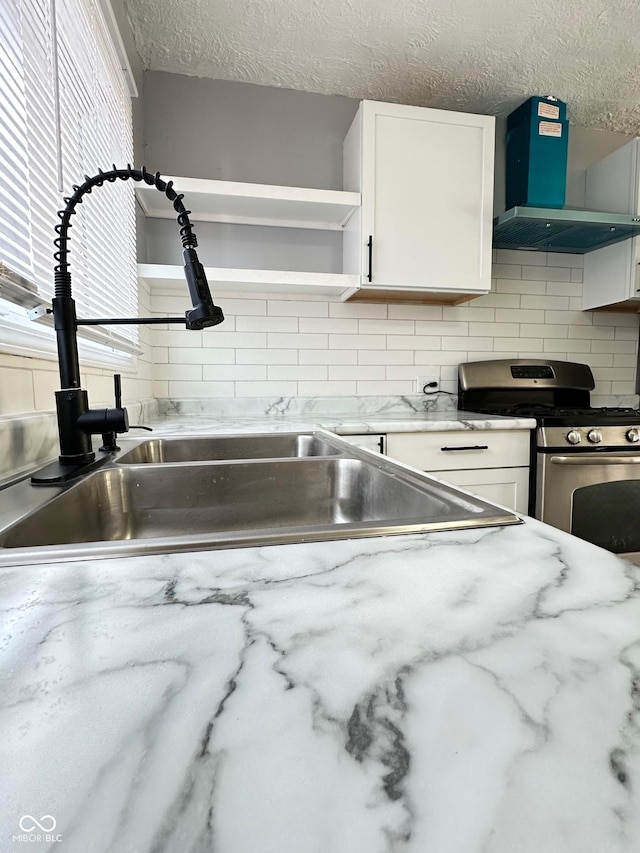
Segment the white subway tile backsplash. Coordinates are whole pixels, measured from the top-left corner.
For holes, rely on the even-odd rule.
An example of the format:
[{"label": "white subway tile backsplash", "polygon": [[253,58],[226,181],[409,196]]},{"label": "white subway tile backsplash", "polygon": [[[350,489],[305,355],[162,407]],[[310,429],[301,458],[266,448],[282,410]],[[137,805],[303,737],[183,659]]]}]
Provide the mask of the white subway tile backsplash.
[{"label": "white subway tile backsplash", "polygon": [[238,350],[236,353],[236,363],[241,364],[297,364],[299,359],[298,351],[295,349],[282,349],[270,348],[268,349],[250,349]]},{"label": "white subway tile backsplash", "polygon": [[629,354],[633,354],[637,353],[638,344],[636,340],[592,340],[592,352],[602,352],[616,354],[620,353]]},{"label": "white subway tile backsplash", "polygon": [[[239,397],[262,397],[265,391],[265,387],[268,387],[270,395],[286,397],[295,396],[298,392],[296,381],[271,381],[267,384],[263,382],[240,381],[235,383],[235,396]],[[234,396],[232,393],[224,396]]]},{"label": "white subway tile backsplash", "polygon": [[414,393],[415,389],[414,383],[410,380],[402,381],[397,380],[393,381],[386,380],[377,382],[373,381],[361,381],[357,382],[356,393],[358,396],[381,395],[401,395]]},{"label": "white subway tile backsplash", "polygon": [[319,301],[269,300],[267,307],[267,315],[272,316],[313,317],[329,317],[328,303]]},{"label": "white subway tile backsplash", "polygon": [[544,294],[546,291],[546,282],[542,281],[538,281],[515,279],[506,279],[496,279],[496,293],[501,294]]},{"label": "white subway tile backsplash", "polygon": [[368,349],[385,349],[388,341],[384,335],[363,335],[353,334],[349,335],[333,334],[329,336],[328,346],[332,349],[351,349],[358,350],[362,347]]},{"label": "white subway tile backsplash", "polygon": [[[268,343],[269,347],[284,349],[288,348],[299,349],[326,349],[328,346],[328,336],[325,334],[270,334],[268,336]],[[259,344],[254,343],[254,347]]]},{"label": "white subway tile backsplash", "polygon": [[424,351],[415,353],[414,364],[417,366],[427,366],[431,369],[432,367],[457,365],[460,363],[467,361],[467,351],[455,350],[443,350],[434,351]]},{"label": "white subway tile backsplash", "polygon": [[345,367],[336,365],[331,365],[328,369],[328,380],[349,380],[362,381],[369,380],[373,381],[378,380],[384,380],[386,377],[386,370],[385,366],[381,365],[376,366],[372,365],[368,366],[363,365],[349,366]]},{"label": "white subway tile backsplash", "polygon": [[615,327],[609,326],[592,326],[588,325],[578,326],[573,325],[569,327],[569,338],[577,338],[593,340],[598,339],[613,339],[615,334]]},{"label": "white subway tile backsplash", "polygon": [[357,331],[361,334],[385,334],[387,335],[396,334],[400,335],[405,334],[415,334],[417,330],[416,324],[413,320],[391,319],[377,320],[365,319],[359,321]]},{"label": "white subway tile backsplash", "polygon": [[486,351],[491,351],[493,348],[493,337],[466,337],[446,336],[441,339],[442,350],[456,350],[461,351],[465,349],[469,350]]},{"label": "white subway tile backsplash", "polygon": [[44,410],[53,408],[55,399],[52,392],[58,388],[52,388],[51,379],[56,380],[57,376],[56,372],[42,371],[35,371],[2,367],[2,381],[0,385],[0,414],[5,415],[32,412],[36,409],[36,393],[34,393],[34,379],[36,383],[38,400],[46,399],[48,393],[48,404]]},{"label": "white subway tile backsplash", "polygon": [[497,352],[517,351],[521,346],[532,352],[542,352],[543,347],[543,343],[542,339],[527,338],[519,337],[508,337],[504,338],[495,338],[493,350]]},{"label": "white subway tile backsplash", "polygon": [[523,307],[516,309],[496,309],[495,314],[495,319],[496,323],[543,323],[545,319],[545,314],[544,310],[534,309]]},{"label": "white subway tile backsplash", "polygon": [[159,364],[155,367],[154,374],[154,378],[161,380],[176,381],[189,380],[198,381],[203,379],[203,368],[202,364],[190,364],[186,365],[178,364]]},{"label": "white subway tile backsplash", "polygon": [[543,252],[527,252],[525,257],[522,250],[497,249],[496,260],[498,264],[506,264],[521,265],[524,263],[530,265],[547,266],[547,253]]},{"label": "white subway tile backsplash", "polygon": [[329,304],[329,317],[353,319],[383,319],[388,316],[387,312],[388,306],[385,304],[380,304],[333,302]]},{"label": "white subway tile backsplash", "polygon": [[414,363],[414,352],[411,350],[358,350],[357,352],[353,351],[357,359],[357,363],[363,365],[376,365],[380,364],[387,365],[406,365]]},{"label": "white subway tile backsplash", "polygon": [[635,374],[633,367],[612,367],[608,368],[602,367],[594,367],[593,371],[596,381],[601,380],[624,382],[633,382]]},{"label": "white subway tile backsplash", "polygon": [[469,331],[469,322],[453,321],[448,321],[444,320],[437,322],[417,321],[415,331],[417,335],[427,335],[436,337],[457,335],[462,336],[468,335]]},{"label": "white subway tile backsplash", "polygon": [[[521,301],[521,297],[519,293],[499,293],[496,289],[498,283],[494,281],[493,286],[493,291],[478,298],[473,300],[472,304],[474,309],[481,308],[515,308],[520,307]],[[486,319],[487,322],[495,319],[492,317],[478,319]]]},{"label": "white subway tile backsplash", "polygon": [[544,352],[549,353],[555,353],[559,352],[570,353],[586,353],[590,352],[591,346],[591,342],[572,339],[546,339],[544,342]]},{"label": "white subway tile backsplash", "polygon": [[443,307],[436,305],[410,304],[390,304],[388,307],[388,315],[389,319],[429,320],[440,320],[443,316]]},{"label": "white subway tile backsplash", "polygon": [[568,282],[571,278],[571,268],[558,266],[554,267],[522,266],[522,278],[529,280],[542,280],[546,282],[552,281],[555,282]]},{"label": "white subway tile backsplash", "polygon": [[[227,319],[224,325],[201,333],[154,326],[150,336],[153,345],[155,393],[159,396],[197,397],[218,396],[333,396],[413,394],[418,374],[440,375],[441,387],[456,392],[457,366],[462,361],[511,357],[526,358],[546,357],[587,362],[596,373],[596,394],[635,394],[635,375],[638,344],[638,314],[622,312],[582,312],[582,255],[496,250],[494,256],[492,292],[460,305],[392,304],[328,301],[318,297],[307,299],[280,297],[225,297],[223,306]],[[183,296],[159,295],[151,299],[154,313],[174,315],[185,310]],[[50,398],[56,375],[44,373],[49,381],[39,380],[35,398]]]},{"label": "white subway tile backsplash", "polygon": [[[445,322],[467,322],[471,321],[488,322],[493,322],[495,318],[495,307],[518,307],[517,303],[511,306],[495,306],[491,307],[487,306],[483,307],[479,304],[480,300],[474,300],[466,305],[454,306],[447,306],[443,307],[442,320]],[[481,297],[482,300],[487,297]]]},{"label": "white subway tile backsplash", "polygon": [[492,277],[495,279],[518,279],[522,278],[522,266],[518,264],[510,264],[494,263],[492,267]]},{"label": "white subway tile backsplash", "polygon": [[154,329],[155,333],[154,338],[154,343],[156,346],[177,347],[186,347],[201,348],[203,345],[203,337],[202,332],[198,331],[167,329],[158,331]]},{"label": "white subway tile backsplash", "polygon": [[235,394],[235,387],[233,382],[227,381],[189,381],[183,382],[169,381],[167,391],[165,395],[175,399],[233,397]]},{"label": "white subway tile backsplash", "polygon": [[637,364],[637,356],[634,354],[615,354],[611,356],[613,366],[620,367],[629,367],[636,368]]},{"label": "white subway tile backsplash", "polygon": [[639,315],[631,312],[622,312],[604,311],[600,312],[592,312],[594,326],[595,325],[627,326],[638,330],[639,324]]},{"label": "white subway tile backsplash", "polygon": [[[330,349],[322,350],[299,350],[299,364],[324,364],[329,365],[333,364],[346,365],[354,365],[358,363],[358,357],[360,353],[356,349],[346,350],[334,350]],[[385,351],[373,351],[380,354]]]},{"label": "white subway tile backsplash", "polygon": [[580,254],[564,253],[547,253],[547,266],[552,267],[560,267],[583,268],[584,262],[584,255]]},{"label": "white subway tile backsplash", "polygon": [[208,336],[204,338],[204,347],[236,348],[234,349],[266,347],[267,343],[267,334],[263,332],[245,332],[223,331],[221,326],[221,331],[214,335]]},{"label": "white subway tile backsplash", "polygon": [[168,357],[167,361],[171,364],[216,364],[223,365],[234,364],[236,360],[236,353],[242,351],[229,348],[202,348],[202,349],[178,347],[173,347],[168,349]]},{"label": "white subway tile backsplash", "polygon": [[561,311],[549,310],[545,312],[545,323],[550,324],[587,325],[592,327],[592,316],[591,312],[570,311]]},{"label": "white subway tile backsplash", "polygon": [[300,329],[298,324],[302,322],[298,318],[290,317],[237,316],[236,321],[236,331],[241,332],[291,333],[297,333]]},{"label": "white subway tile backsplash", "polygon": [[328,372],[329,368],[323,364],[310,364],[308,365],[270,365],[267,369],[267,378],[270,380],[289,380],[293,381],[312,380],[325,380],[329,377]]},{"label": "white subway tile backsplash", "polygon": [[356,319],[340,318],[301,318],[299,322],[300,326],[299,331],[303,333],[351,334],[357,334],[359,330],[359,323],[364,322]]},{"label": "white subway tile backsplash", "polygon": [[[629,389],[631,385],[635,385],[635,381],[632,383],[628,382],[623,382],[613,381],[611,383],[611,387],[610,394],[622,394],[627,395],[630,393],[635,393],[635,386],[633,392],[630,392]],[[600,393],[606,393],[605,391]]]},{"label": "white subway tile backsplash", "polygon": [[618,340],[629,340],[634,341],[637,345],[638,339],[638,329],[633,327],[623,326],[616,326],[615,333],[615,338]]},{"label": "white subway tile backsplash", "polygon": [[397,349],[404,350],[435,350],[441,348],[440,344],[441,338],[434,336],[433,335],[391,335],[387,336],[386,343],[388,349],[393,350]]},{"label": "white subway tile backsplash", "polygon": [[236,382],[241,380],[252,381],[263,381],[267,379],[267,367],[264,365],[226,365],[222,367],[215,365],[203,365],[203,379],[206,381],[232,381]]},{"label": "white subway tile backsplash", "polygon": [[545,291],[548,296],[556,296],[577,297],[582,298],[582,283],[556,282],[547,282],[546,284]]},{"label": "white subway tile backsplash", "polygon": [[152,358],[154,364],[168,363],[169,359],[169,351],[168,347],[152,347]]},{"label": "white subway tile backsplash", "polygon": [[298,396],[358,396],[357,383],[354,381],[303,381],[298,383]]},{"label": "white subway tile backsplash", "polygon": [[469,324],[469,335],[483,337],[515,337],[519,335],[519,325],[513,322],[495,323],[477,323],[473,322]]},{"label": "white subway tile backsplash", "polygon": [[[521,295],[521,308],[526,309],[569,310],[569,296],[534,295]],[[537,323],[542,321],[533,321]]]},{"label": "white subway tile backsplash", "polygon": [[220,301],[226,318],[231,315],[238,315],[243,317],[250,316],[257,316],[266,315],[267,311],[267,304],[266,300],[249,298],[237,299],[225,297]]}]

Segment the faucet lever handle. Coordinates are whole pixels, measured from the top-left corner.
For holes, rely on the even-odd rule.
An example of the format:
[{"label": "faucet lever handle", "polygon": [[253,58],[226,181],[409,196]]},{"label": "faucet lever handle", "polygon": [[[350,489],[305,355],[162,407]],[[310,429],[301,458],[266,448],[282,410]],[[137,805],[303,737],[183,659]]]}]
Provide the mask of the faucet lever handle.
[{"label": "faucet lever handle", "polygon": [[122,393],[121,378],[121,374],[117,373],[118,374],[114,374],[114,385],[115,405],[118,409],[122,407]]}]

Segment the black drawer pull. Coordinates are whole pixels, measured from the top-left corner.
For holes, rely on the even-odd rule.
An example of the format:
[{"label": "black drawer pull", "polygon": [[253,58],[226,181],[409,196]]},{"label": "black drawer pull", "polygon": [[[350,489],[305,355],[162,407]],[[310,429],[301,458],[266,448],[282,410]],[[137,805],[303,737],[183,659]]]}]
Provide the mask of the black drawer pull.
[{"label": "black drawer pull", "polygon": [[488,445],[474,445],[472,446],[449,446],[441,447],[441,451],[445,452],[456,451],[486,450],[489,449]]}]

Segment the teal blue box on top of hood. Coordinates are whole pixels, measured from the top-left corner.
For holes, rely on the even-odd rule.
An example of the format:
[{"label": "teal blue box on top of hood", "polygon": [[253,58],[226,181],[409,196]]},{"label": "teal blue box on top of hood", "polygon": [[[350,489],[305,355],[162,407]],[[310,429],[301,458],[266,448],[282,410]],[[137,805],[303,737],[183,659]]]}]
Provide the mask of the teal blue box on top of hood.
[{"label": "teal blue box on top of hood", "polygon": [[566,104],[553,98],[543,97],[531,97],[510,114],[507,121],[506,150],[506,209],[519,206],[561,208],[565,205],[569,123],[566,117]]}]

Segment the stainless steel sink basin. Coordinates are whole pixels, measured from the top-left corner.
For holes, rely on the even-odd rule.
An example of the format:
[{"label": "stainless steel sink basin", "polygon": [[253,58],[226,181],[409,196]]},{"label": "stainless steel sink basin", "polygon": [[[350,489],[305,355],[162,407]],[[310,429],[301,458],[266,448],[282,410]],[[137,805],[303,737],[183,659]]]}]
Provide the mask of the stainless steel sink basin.
[{"label": "stainless steel sink basin", "polygon": [[275,434],[249,434],[245,435],[167,438],[161,438],[144,441],[117,458],[118,464],[152,464],[225,460],[328,456],[339,455],[341,451],[325,439],[312,434],[275,433]]},{"label": "stainless steel sink basin", "polygon": [[[300,542],[519,523],[519,517],[379,455],[355,447],[332,435],[319,432],[297,438],[314,439],[297,443],[289,433],[271,437],[285,440],[269,444],[274,451],[302,449],[295,458],[224,461],[121,464],[116,460],[72,485],[51,491],[31,486],[27,479],[0,493],[0,566],[59,560]],[[175,459],[173,438],[153,443],[166,460]],[[139,444],[140,459],[153,459],[149,441]],[[187,447],[193,440],[179,439],[174,447]],[[10,507],[17,507],[18,518],[11,520]],[[227,444],[236,453],[242,445]]]}]

